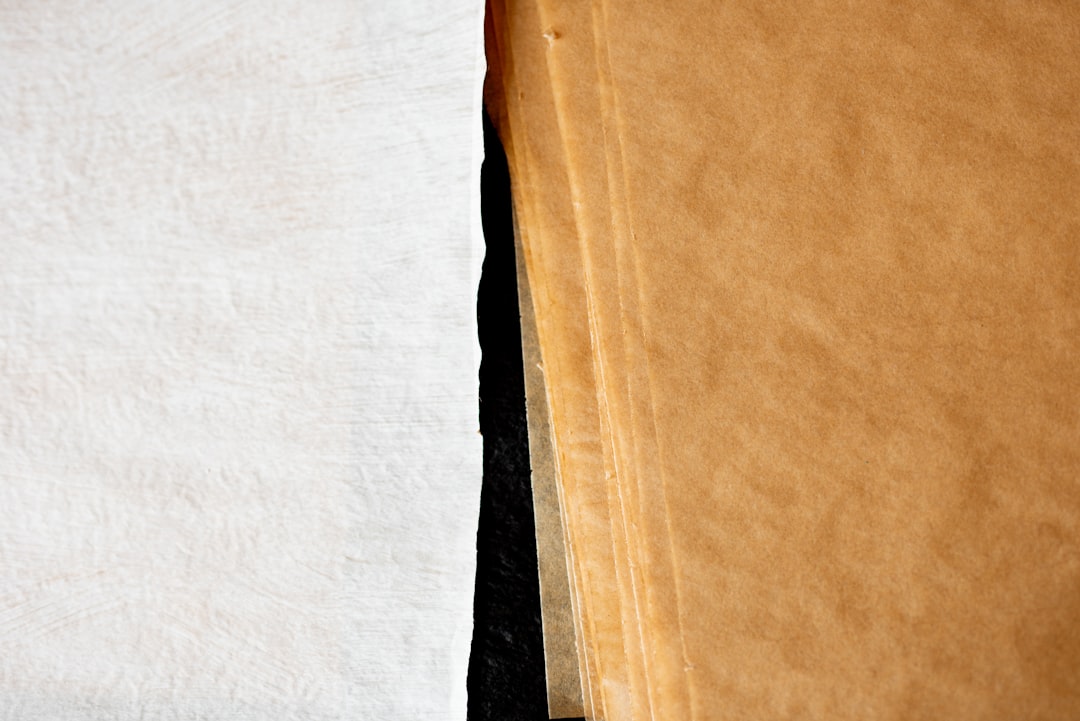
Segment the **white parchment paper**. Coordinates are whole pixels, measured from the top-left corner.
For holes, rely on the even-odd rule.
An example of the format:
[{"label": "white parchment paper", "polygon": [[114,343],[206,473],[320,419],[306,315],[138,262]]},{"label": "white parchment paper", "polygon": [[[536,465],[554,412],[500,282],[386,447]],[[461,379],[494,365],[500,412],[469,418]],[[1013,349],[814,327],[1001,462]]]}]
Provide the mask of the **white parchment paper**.
[{"label": "white parchment paper", "polygon": [[380,2],[373,0],[100,0],[90,3],[41,0],[0,4],[0,719],[463,719],[481,467],[476,390],[475,292],[482,252],[478,215],[482,3],[471,0]]}]

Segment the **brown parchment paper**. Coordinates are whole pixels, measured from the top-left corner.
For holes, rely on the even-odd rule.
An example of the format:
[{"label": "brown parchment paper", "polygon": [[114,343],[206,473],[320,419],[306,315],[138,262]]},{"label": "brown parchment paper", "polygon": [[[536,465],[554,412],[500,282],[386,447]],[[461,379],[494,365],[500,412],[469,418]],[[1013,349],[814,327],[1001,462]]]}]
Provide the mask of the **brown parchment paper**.
[{"label": "brown parchment paper", "polygon": [[[625,330],[622,322],[613,234],[618,200],[609,187],[608,141],[603,124],[597,63],[599,59],[594,43],[593,8],[589,2],[562,3],[539,3],[541,26],[535,29],[547,39],[545,58],[549,72],[572,195],[576,225],[590,297],[590,316],[597,375],[601,382],[601,406],[610,421],[616,466],[613,485],[609,488],[621,533],[616,533],[616,556],[627,582],[619,585],[623,600],[624,643],[626,647],[630,686],[634,702],[633,717],[645,717],[650,713],[649,688],[645,665],[651,654],[643,653],[645,642],[658,636],[642,628],[640,609],[645,607],[645,590],[668,587],[669,583],[643,583],[643,571],[652,576],[653,566],[640,564],[634,541],[643,533],[632,510],[637,500],[633,444],[629,432],[629,390],[623,365]],[[550,138],[537,142],[555,142],[560,139]]]},{"label": "brown parchment paper", "polygon": [[[588,660],[589,645],[585,637],[583,620],[585,609],[570,538],[573,531],[563,514],[562,485],[559,481],[560,469],[554,447],[554,432],[541,358],[525,378],[533,385],[527,399],[534,409],[528,413],[529,432],[537,436],[536,454],[530,447],[531,460],[541,469],[540,486],[533,488],[535,500],[539,489],[539,503],[534,507],[545,520],[556,514],[562,537],[563,558],[548,558],[557,543],[550,538],[556,523],[547,519],[537,532],[538,572],[546,573],[562,565],[567,578],[570,605],[560,608],[556,593],[561,581],[554,579],[546,586],[554,595],[549,597],[541,612],[553,614],[552,622],[543,623],[546,668],[557,666],[563,669],[573,666],[579,671],[577,684],[557,672],[546,677],[550,715],[562,714],[565,701],[580,693],[584,718],[594,718]],[[525,238],[530,232],[529,211],[531,206],[518,184],[527,185],[525,181],[513,179],[524,177],[524,152],[516,150],[509,119],[509,108],[506,97],[508,82],[503,71],[506,46],[504,13],[489,2],[485,17],[485,41],[488,65],[484,86],[484,102],[499,133],[507,158],[512,177],[515,239],[515,259],[519,277],[519,305],[521,309],[523,333],[523,361],[530,366],[539,352],[539,332],[528,281]],[[562,655],[568,644],[558,638],[561,627],[556,619],[568,612],[572,615],[576,661]],[[551,486],[544,486],[546,469],[551,471]],[[556,496],[554,510],[546,490],[552,490]]]},{"label": "brown parchment paper", "polygon": [[[577,2],[548,6],[537,2],[532,34],[543,41],[524,46],[535,54],[518,57],[520,63],[537,71],[548,70],[555,112],[555,123],[535,124],[534,142],[563,148],[574,225],[566,231],[574,235],[565,242],[577,243],[585,276],[588,316],[605,458],[610,458],[605,476],[612,527],[613,549],[620,602],[627,685],[631,701],[630,718],[644,718],[648,715],[647,686],[644,678],[641,639],[626,527],[627,519],[620,492],[618,460],[630,454],[616,452],[612,431],[619,424],[608,401],[618,402],[622,397],[610,398],[606,391],[608,384],[621,381],[609,375],[612,369],[605,356],[621,348],[607,344],[604,335],[613,331],[604,324],[618,320],[618,296],[612,256],[597,257],[598,243],[591,237],[598,232],[610,235],[611,222],[607,203],[589,202],[585,190],[604,195],[607,191],[603,139],[597,117],[599,113],[596,85],[580,82],[565,85],[558,80],[561,68],[569,66],[579,73],[588,73],[595,60],[591,27],[591,7],[586,3]],[[583,175],[573,152],[586,147],[592,155]],[[582,116],[591,118],[587,128],[573,122]],[[599,307],[604,301],[614,305],[614,313]],[[530,88],[544,82],[536,74]],[[593,105],[583,112],[581,106],[591,99]],[[544,168],[546,177],[550,177],[556,168]]]},{"label": "brown parchment paper", "polygon": [[[972,7],[942,2],[862,7],[824,1],[799,6],[687,3],[675,7],[628,2],[592,6],[607,190],[600,192],[588,132],[596,108],[570,90],[593,77],[560,60],[559,42],[577,39],[552,4],[541,4],[558,132],[530,132],[533,182],[544,184],[565,163],[586,290],[601,436],[613,447],[608,508],[620,508],[630,567],[632,608],[616,571],[625,649],[629,617],[638,623],[649,710],[658,719],[685,707],[698,718],[1075,718],[1080,694],[1078,494],[1077,252],[1077,10],[1049,3]],[[591,207],[607,194],[621,322],[614,324],[603,220]],[[615,327],[623,335],[622,362],[610,350]],[[535,150],[560,141],[565,159]]]},{"label": "brown parchment paper", "polygon": [[515,232],[515,246],[528,425],[529,448],[536,537],[548,709],[550,719],[581,717],[585,714],[575,630],[574,611],[562,517],[559,507],[551,436],[552,432],[536,323],[519,234]]},{"label": "brown parchment paper", "polygon": [[978,5],[931,3],[856,5],[827,2],[787,5],[684,3],[677,8],[631,2],[609,5],[608,37],[635,250],[658,445],[674,551],[692,718],[1075,718],[1080,706],[1080,556],[1078,297],[1078,9],[1072,4]]},{"label": "brown parchment paper", "polygon": [[[552,414],[559,485],[573,569],[580,602],[580,620],[584,633],[584,658],[587,675],[586,714],[606,719],[608,705],[613,707],[612,717],[627,717],[622,710],[628,703],[624,672],[620,614],[612,550],[610,519],[604,481],[606,460],[600,445],[600,428],[580,264],[562,228],[568,226],[565,184],[533,183],[521,168],[536,167],[535,153],[550,153],[548,147],[529,145],[526,130],[527,116],[516,103],[524,97],[516,84],[517,66],[503,54],[504,97],[510,99],[508,116],[513,138],[510,151],[516,156],[515,203],[521,203],[519,214],[535,233],[523,237],[524,255],[536,306],[550,309],[543,317],[537,316],[547,378],[559,378],[564,382],[547,384]],[[518,31],[525,25],[510,17],[503,18],[507,34]],[[496,10],[496,27],[501,24]]]}]

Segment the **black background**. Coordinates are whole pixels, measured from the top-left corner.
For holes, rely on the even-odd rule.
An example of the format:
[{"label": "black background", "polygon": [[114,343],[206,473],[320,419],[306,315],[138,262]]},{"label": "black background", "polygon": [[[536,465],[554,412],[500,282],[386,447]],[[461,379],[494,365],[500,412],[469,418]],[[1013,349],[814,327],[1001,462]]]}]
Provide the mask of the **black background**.
[{"label": "black background", "polygon": [[542,637],[527,432],[509,177],[505,154],[486,113],[484,117],[485,158],[481,178],[481,208],[487,250],[478,294],[477,313],[481,351],[479,418],[483,441],[484,467],[477,541],[477,571],[474,605],[474,633],[468,675],[468,721],[542,721],[547,719]]}]

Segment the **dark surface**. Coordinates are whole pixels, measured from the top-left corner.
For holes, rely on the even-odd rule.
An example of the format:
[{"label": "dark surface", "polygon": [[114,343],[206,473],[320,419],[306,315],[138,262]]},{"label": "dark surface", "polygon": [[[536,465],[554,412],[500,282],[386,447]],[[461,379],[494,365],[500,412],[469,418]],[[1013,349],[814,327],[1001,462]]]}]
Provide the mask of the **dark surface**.
[{"label": "dark surface", "polygon": [[540,721],[547,719],[543,651],[527,432],[509,178],[505,155],[485,112],[484,122],[485,152],[481,183],[481,205],[487,249],[478,296],[478,321],[482,360],[480,372],[480,427],[483,435],[484,469],[477,541],[477,571],[474,607],[474,634],[468,674],[468,721]]},{"label": "dark surface", "polygon": [[487,249],[478,296],[478,319],[482,361],[480,372],[480,427],[483,435],[484,469],[477,541],[477,573],[474,606],[474,635],[468,675],[469,721],[504,721],[546,719],[546,703],[536,555],[529,474],[529,461],[509,182],[505,156],[485,113],[485,155],[481,183],[481,205]]}]

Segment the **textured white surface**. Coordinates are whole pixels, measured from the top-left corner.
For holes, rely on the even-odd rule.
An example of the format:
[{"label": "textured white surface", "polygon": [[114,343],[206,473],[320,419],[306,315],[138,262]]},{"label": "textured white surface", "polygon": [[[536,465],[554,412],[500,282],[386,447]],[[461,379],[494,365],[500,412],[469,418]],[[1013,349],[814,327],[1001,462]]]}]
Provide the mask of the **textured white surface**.
[{"label": "textured white surface", "polygon": [[463,719],[481,466],[476,394],[475,290],[482,250],[477,214],[482,5],[478,0],[383,2],[379,0],[104,0],[96,2],[26,1],[0,4],[0,719]]}]

